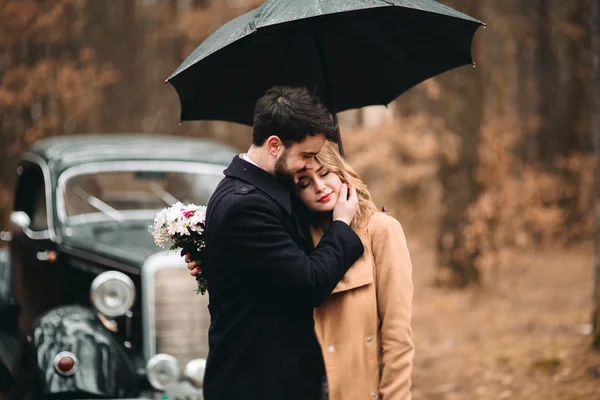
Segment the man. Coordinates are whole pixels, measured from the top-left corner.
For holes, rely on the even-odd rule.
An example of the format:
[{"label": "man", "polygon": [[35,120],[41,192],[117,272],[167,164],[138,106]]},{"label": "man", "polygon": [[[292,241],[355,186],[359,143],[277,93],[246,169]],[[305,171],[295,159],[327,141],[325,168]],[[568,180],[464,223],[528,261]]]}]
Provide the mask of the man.
[{"label": "man", "polygon": [[253,143],[247,153],[234,158],[208,204],[205,254],[202,265],[187,264],[194,274],[201,267],[208,282],[211,322],[209,330],[209,350],[204,381],[204,399],[309,400],[320,398],[324,371],[320,349],[314,332],[313,311],[331,292],[347,270],[363,253],[362,243],[349,225],[356,211],[358,202],[355,189],[350,188],[349,195],[342,195],[334,210],[333,222],[315,250],[294,215],[290,190],[295,173],[314,167],[314,157],[320,150],[326,139],[334,139],[337,126],[324,106],[304,89],[274,87],[257,101],[253,124]]}]

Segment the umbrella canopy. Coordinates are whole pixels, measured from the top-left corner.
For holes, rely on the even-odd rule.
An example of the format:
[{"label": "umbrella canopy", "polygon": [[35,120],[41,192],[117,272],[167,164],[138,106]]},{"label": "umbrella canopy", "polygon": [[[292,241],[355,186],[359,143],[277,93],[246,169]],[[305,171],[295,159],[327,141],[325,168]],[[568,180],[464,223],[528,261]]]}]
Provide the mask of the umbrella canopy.
[{"label": "umbrella canopy", "polygon": [[256,101],[266,90],[275,85],[304,86],[314,93],[334,112],[371,105],[386,105],[405,91],[422,81],[453,68],[472,63],[471,42],[475,31],[484,23],[432,0],[268,0],[259,7],[229,22],[201,43],[168,79],[178,93],[181,104],[181,120],[222,120],[251,125]]}]

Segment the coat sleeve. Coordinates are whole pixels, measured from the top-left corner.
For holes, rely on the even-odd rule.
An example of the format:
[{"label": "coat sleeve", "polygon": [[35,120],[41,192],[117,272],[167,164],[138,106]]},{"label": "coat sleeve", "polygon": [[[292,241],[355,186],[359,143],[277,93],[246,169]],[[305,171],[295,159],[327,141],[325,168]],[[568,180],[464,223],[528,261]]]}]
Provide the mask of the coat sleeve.
[{"label": "coat sleeve", "polygon": [[302,251],[282,225],[277,210],[268,200],[256,196],[252,201],[239,202],[231,207],[226,216],[223,228],[232,249],[246,260],[240,267],[251,269],[250,274],[259,284],[293,299],[296,302],[305,302],[315,307],[322,303],[350,267],[363,253],[364,249],[360,238],[347,224],[335,220],[325,233],[320,243],[309,256]]},{"label": "coat sleeve", "polygon": [[372,229],[372,243],[374,260],[376,271],[377,303],[378,315],[380,323],[380,339],[382,368],[380,382],[380,395],[383,400],[406,400],[411,399],[411,377],[413,364],[414,348],[411,325],[413,289],[412,274],[412,266],[405,236],[401,226],[397,220],[384,214],[377,214],[377,222]]}]

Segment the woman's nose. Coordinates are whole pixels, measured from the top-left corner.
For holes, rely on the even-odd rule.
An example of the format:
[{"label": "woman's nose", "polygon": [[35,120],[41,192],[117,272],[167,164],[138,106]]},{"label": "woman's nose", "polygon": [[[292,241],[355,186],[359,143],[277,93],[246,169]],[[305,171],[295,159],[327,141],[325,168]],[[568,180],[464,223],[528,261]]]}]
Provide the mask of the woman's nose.
[{"label": "woman's nose", "polygon": [[316,193],[320,193],[325,190],[325,186],[322,181],[317,180],[315,182],[315,189]]}]

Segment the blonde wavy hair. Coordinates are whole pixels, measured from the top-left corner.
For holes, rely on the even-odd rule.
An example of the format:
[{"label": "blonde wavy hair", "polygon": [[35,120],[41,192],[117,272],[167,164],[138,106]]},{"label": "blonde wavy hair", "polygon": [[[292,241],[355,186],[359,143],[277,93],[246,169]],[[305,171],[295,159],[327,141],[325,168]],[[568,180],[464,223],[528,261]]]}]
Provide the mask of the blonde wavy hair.
[{"label": "blonde wavy hair", "polygon": [[347,183],[356,189],[358,197],[358,210],[351,224],[352,229],[365,226],[372,214],[378,211],[377,207],[373,201],[365,183],[360,179],[355,171],[342,157],[337,149],[337,145],[327,140],[326,142],[316,157],[317,162],[327,170],[338,175],[342,182]]}]

